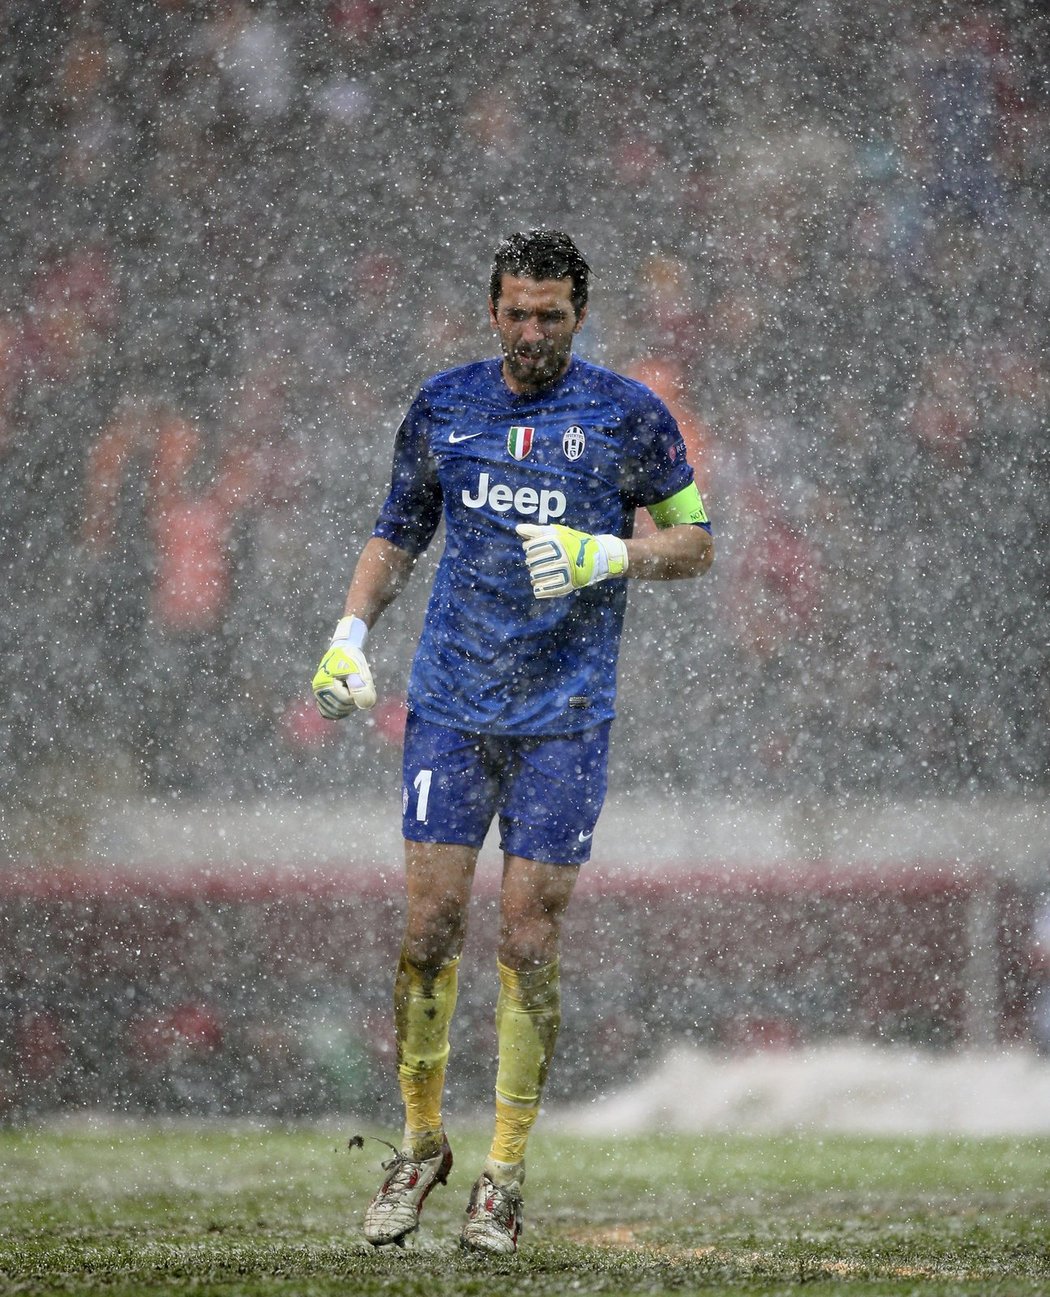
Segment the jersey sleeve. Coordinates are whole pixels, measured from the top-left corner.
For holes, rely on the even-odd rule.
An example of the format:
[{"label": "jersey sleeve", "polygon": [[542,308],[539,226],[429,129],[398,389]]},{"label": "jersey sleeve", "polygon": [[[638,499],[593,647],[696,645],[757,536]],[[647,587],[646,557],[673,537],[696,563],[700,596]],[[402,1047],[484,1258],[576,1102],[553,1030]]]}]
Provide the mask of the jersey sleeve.
[{"label": "jersey sleeve", "polygon": [[632,412],[628,425],[628,437],[622,472],[621,491],[626,504],[633,508],[652,506],[673,496],[693,483],[693,471],[688,462],[685,441],[675,419],[665,405],[653,394],[647,393]]},{"label": "jersey sleeve", "polygon": [[421,392],[412,403],[396,434],[390,490],[378,516],[373,535],[384,539],[414,555],[421,553],[430,544],[441,517],[442,499],[436,468],[429,446],[430,417],[425,395]]}]

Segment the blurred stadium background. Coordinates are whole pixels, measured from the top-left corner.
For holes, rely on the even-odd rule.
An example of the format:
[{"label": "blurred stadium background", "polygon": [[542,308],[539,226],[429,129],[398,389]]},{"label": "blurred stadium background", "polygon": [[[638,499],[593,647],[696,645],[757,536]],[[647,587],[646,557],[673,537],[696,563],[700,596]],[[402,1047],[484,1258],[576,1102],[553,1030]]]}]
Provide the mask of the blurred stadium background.
[{"label": "blurred stadium background", "polygon": [[[694,450],[721,557],[697,590],[635,590],[622,662],[623,688],[604,861],[580,894],[568,954],[576,1012],[553,1086],[566,1096],[636,1068],[662,1040],[681,1036],[731,1047],[849,1035],[935,1044],[1050,1043],[1047,797],[1050,615],[1047,596],[1050,24],[1041,4],[796,0],[728,4],[319,0],[11,0],[1,8],[0,535],[9,590],[0,613],[0,1109],[16,1113],[78,1102],[215,1111],[293,1111],[376,1103],[399,905],[395,829],[402,688],[426,589],[424,572],[373,640],[384,702],[366,724],[331,728],[314,715],[306,685],[385,487],[393,428],[423,376],[492,349],[483,310],[489,253],[503,232],[541,224],[572,230],[596,271],[584,354],[645,379],[671,403]],[[453,1098],[472,1102],[487,1070],[491,1012],[467,992],[464,1019],[482,1063]],[[622,1016],[601,1027],[586,1006],[611,987]],[[480,959],[491,940],[484,900],[476,923]]]}]

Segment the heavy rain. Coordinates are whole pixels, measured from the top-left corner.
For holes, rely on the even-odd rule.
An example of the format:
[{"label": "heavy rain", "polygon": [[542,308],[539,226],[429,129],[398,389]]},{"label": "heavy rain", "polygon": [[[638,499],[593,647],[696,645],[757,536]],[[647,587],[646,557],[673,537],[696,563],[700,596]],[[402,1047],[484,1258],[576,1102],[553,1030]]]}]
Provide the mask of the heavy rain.
[{"label": "heavy rain", "polygon": [[[6,588],[0,615],[0,1121],[68,1110],[291,1116],[353,1111],[388,1129],[398,1123],[389,1005],[402,902],[399,818],[405,683],[441,538],[369,640],[380,705],[337,725],[318,716],[308,685],[389,482],[393,432],[418,386],[431,373],[496,351],[484,304],[493,246],[513,229],[569,230],[593,267],[592,304],[577,353],[650,385],[678,419],[712,520],[718,558],[702,583],[635,586],[629,598],[607,807],[567,926],[564,1033],[546,1097],[563,1105],[645,1078],[673,1048],[722,1059],[848,1042],[945,1056],[969,1048],[1038,1060],[1050,1047],[1050,772],[1047,569],[1050,270],[1049,21],[1038,4],[807,0],[726,4],[363,0],[10,0],[1,13],[0,529]],[[448,1086],[453,1108],[485,1104],[492,1088],[492,868],[479,882]]]}]

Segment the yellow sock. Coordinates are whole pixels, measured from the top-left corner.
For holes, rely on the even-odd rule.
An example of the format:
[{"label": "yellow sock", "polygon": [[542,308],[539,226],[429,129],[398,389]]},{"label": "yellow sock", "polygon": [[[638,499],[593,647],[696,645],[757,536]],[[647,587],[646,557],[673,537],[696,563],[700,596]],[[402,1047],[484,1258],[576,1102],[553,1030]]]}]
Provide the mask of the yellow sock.
[{"label": "yellow sock", "polygon": [[496,1086],[496,1115],[495,1130],[489,1156],[490,1162],[516,1165],[523,1162],[527,1140],[539,1111],[540,1099],[553,1055],[560,1022],[560,982],[558,961],[524,973],[513,970],[496,961],[501,982],[496,1014],[499,1056]]},{"label": "yellow sock", "polygon": [[395,1026],[399,1082],[405,1109],[405,1148],[422,1157],[432,1156],[440,1149],[443,1132],[441,1109],[446,1064],[449,1054],[449,1028],[456,1002],[458,987],[458,957],[433,974],[418,968],[402,951],[395,982]]}]

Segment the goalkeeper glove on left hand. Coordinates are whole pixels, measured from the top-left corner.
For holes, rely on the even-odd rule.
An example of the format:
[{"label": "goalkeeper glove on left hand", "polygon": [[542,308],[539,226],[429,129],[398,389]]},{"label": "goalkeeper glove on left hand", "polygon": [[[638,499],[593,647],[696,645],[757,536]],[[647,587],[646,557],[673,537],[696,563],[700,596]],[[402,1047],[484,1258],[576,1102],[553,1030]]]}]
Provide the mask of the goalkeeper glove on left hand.
[{"label": "goalkeeper glove on left hand", "polygon": [[594,535],[556,524],[549,525],[520,524],[515,528],[521,538],[535,597],[541,599],[560,597],[609,578],[625,576],[628,563],[626,545],[621,538],[608,534]]},{"label": "goalkeeper glove on left hand", "polygon": [[368,633],[367,625],[359,618],[350,616],[340,620],[330,646],[312,680],[312,688],[318,709],[322,716],[330,720],[342,719],[356,709],[368,709],[376,704],[376,693],[370,669],[363,651]]}]

